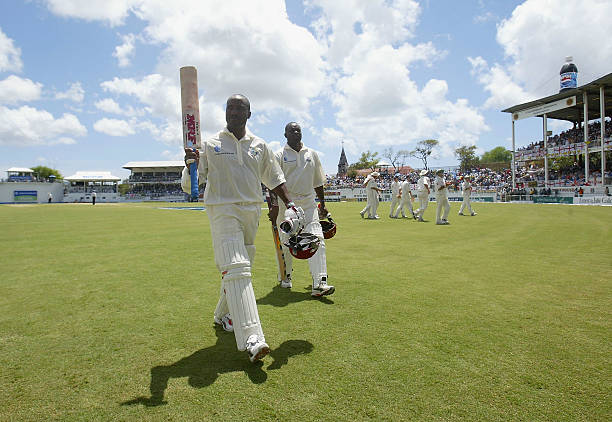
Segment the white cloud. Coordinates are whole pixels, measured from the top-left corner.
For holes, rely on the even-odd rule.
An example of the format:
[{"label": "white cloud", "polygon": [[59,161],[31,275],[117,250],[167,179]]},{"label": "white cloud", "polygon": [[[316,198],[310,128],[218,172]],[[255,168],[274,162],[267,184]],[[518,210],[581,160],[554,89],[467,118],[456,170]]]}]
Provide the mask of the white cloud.
[{"label": "white cloud", "polygon": [[321,8],[322,14],[319,19],[313,23],[313,28],[319,39],[327,49],[326,55],[329,63],[333,66],[341,66],[343,61],[352,54],[354,48],[362,48],[362,44],[377,45],[403,43],[407,39],[413,37],[417,25],[420,12],[419,4],[412,0],[396,0],[392,1],[378,0],[349,0],[341,2],[334,0],[309,0],[305,2],[309,8]]},{"label": "white cloud", "polygon": [[21,72],[23,64],[21,60],[21,50],[13,45],[13,40],[6,36],[0,28],[0,72],[8,71]]},{"label": "white cloud", "polygon": [[81,103],[84,99],[84,95],[85,93],[80,82],[76,82],[71,84],[70,88],[64,92],[59,92],[55,94],[55,99],[66,99],[74,102]]},{"label": "white cloud", "polygon": [[432,43],[413,44],[408,41],[414,36],[420,12],[419,6],[415,1],[352,0],[349,7],[331,0],[312,0],[309,6],[321,8],[322,15],[315,25],[319,40],[328,48],[326,58],[335,69],[330,72],[330,77],[336,80],[330,84],[330,98],[337,108],[336,121],[339,129],[344,135],[346,151],[354,154],[367,150],[374,151],[391,145],[401,149],[410,149],[420,140],[432,138],[440,140],[440,149],[444,157],[452,157],[453,145],[464,142],[475,143],[480,134],[488,129],[480,112],[464,99],[450,100],[446,81],[430,80],[422,88],[411,78],[410,70],[417,62],[428,66],[445,57],[446,51],[438,51]]},{"label": "white cloud", "polygon": [[25,106],[15,109],[0,106],[0,145],[32,146],[37,145],[51,145],[61,143],[74,143],[72,137],[79,137],[87,135],[87,130],[79,121],[77,117],[72,114],[66,113],[59,118],[55,118],[52,114],[44,110],[39,110],[33,107]]},{"label": "white cloud", "polygon": [[43,0],[51,12],[59,16],[66,17],[73,17],[91,21],[96,20],[100,20],[108,22],[111,26],[121,25],[124,21],[133,5],[143,0],[90,0],[86,1],[80,0]]},{"label": "white cloud", "polygon": [[54,144],[62,144],[66,145],[75,144],[76,142],[73,138],[67,137],[60,137],[55,141],[51,143]]},{"label": "white cloud", "polygon": [[29,79],[25,79],[14,75],[10,75],[5,79],[0,82],[0,104],[14,104],[22,102],[34,101],[40,99],[43,85],[39,83],[34,82]]},{"label": "white cloud", "polygon": [[168,150],[164,150],[161,154],[164,159],[167,160],[178,161],[182,161],[184,158],[184,154],[183,150],[172,151]]},{"label": "white cloud", "polygon": [[180,122],[180,92],[177,82],[160,74],[151,74],[139,80],[131,78],[115,78],[111,81],[107,81],[100,83],[103,90],[114,94],[131,96],[135,98],[147,107],[149,112],[154,116],[172,118],[177,118]]},{"label": "white cloud", "polygon": [[132,135],[136,133],[134,126],[129,122],[124,120],[116,119],[103,118],[95,122],[93,128],[98,132],[117,137],[126,136]]},{"label": "white cloud", "polygon": [[119,67],[125,67],[129,66],[131,62],[131,58],[134,54],[136,36],[133,34],[129,34],[122,36],[123,44],[116,47],[114,52],[113,57],[117,58]]},{"label": "white cloud", "polygon": [[109,113],[118,114],[122,114],[123,112],[120,106],[117,102],[110,98],[107,98],[100,100],[95,103],[95,107],[105,112]]},{"label": "white cloud", "polygon": [[[284,0],[234,0],[230,2],[177,0],[171,2],[156,0],[93,1],[88,10],[76,0],[47,0],[50,9],[63,16],[102,20],[117,26],[130,13],[145,23],[144,32],[127,36],[114,53],[118,60],[129,60],[134,39],[162,47],[154,74],[139,78],[115,78],[102,83],[102,88],[121,102],[120,96],[128,96],[138,101],[151,119],[131,124],[131,130],[148,132],[157,139],[172,145],[180,144],[180,91],[178,85],[178,67],[195,64],[199,73],[200,107],[203,131],[217,131],[225,122],[223,108],[226,98],[233,93],[242,93],[250,98],[254,117],[251,122],[255,126],[269,124],[269,118],[279,111],[307,125],[312,123],[311,108],[329,100],[336,108],[336,130],[345,134],[347,147],[364,150],[393,144],[407,146],[426,138],[439,138],[447,144],[476,139],[487,128],[480,113],[465,100],[448,98],[451,94],[445,81],[431,81],[420,87],[409,74],[415,64],[430,66],[447,55],[430,42],[413,43],[421,11],[416,0],[309,0],[305,2],[310,11],[321,17],[311,25],[315,34],[289,21]],[[126,109],[122,106],[98,102],[96,106],[111,113]],[[457,118],[448,117],[448,113],[455,113]],[[116,126],[112,132],[122,133]]]},{"label": "white cloud", "polygon": [[105,98],[94,103],[96,108],[105,112],[120,115],[131,117],[138,116],[142,116],[146,114],[145,110],[141,109],[135,109],[130,105],[126,105],[122,106],[114,100],[110,98]]},{"label": "white cloud", "polygon": [[[609,65],[612,61],[612,39],[609,35],[609,16],[612,16],[612,2],[599,0],[586,0],[579,2],[565,2],[561,8],[559,2],[551,0],[528,0],[515,8],[511,16],[498,24],[497,41],[505,51],[506,59],[505,63],[495,63],[489,67],[479,67],[476,74],[479,81],[491,95],[485,106],[502,108],[511,106],[517,103],[557,93],[559,89],[559,72],[566,56],[571,55],[579,70],[578,85],[585,84],[609,72]],[[511,91],[516,91],[519,95],[513,95]]]},{"label": "white cloud", "polygon": [[484,103],[484,108],[489,109],[502,109],[517,104],[527,102],[535,98],[523,89],[523,87],[514,81],[504,68],[499,64],[489,67],[486,61],[481,57],[472,58],[468,56],[468,60],[472,66],[472,75],[476,76],[478,81],[490,95]]}]

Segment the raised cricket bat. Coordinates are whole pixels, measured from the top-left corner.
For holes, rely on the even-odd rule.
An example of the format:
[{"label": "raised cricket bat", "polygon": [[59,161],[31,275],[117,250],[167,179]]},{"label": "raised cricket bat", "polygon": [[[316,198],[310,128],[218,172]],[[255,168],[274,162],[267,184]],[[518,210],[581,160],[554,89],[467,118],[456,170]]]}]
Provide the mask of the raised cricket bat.
[{"label": "raised cricket bat", "polygon": [[[276,221],[271,221],[272,228],[273,238],[276,254],[279,271],[282,280],[287,276],[286,271],[286,266],[285,259],[281,244],[280,238]],[[269,190],[266,193],[266,199],[268,206],[269,211],[273,208]]]},{"label": "raised cricket bat", "polygon": [[[193,66],[180,67],[181,102],[182,116],[182,127],[184,148],[190,148],[195,151],[201,147],[200,120],[198,90],[197,69]],[[190,202],[197,202],[199,197],[197,166],[195,160],[189,163],[189,167],[191,183],[191,191]]]}]

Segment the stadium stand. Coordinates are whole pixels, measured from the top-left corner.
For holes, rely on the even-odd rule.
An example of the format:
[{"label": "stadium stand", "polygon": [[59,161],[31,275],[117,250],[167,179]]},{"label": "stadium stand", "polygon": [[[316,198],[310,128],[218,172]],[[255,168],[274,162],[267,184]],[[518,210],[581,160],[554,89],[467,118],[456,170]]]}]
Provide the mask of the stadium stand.
[{"label": "stadium stand", "polygon": [[126,200],[145,200],[175,202],[186,200],[186,194],[182,192],[180,181],[182,172],[184,165],[183,161],[137,161],[126,163],[123,168],[128,169],[132,172],[126,182],[129,186],[126,196]]}]

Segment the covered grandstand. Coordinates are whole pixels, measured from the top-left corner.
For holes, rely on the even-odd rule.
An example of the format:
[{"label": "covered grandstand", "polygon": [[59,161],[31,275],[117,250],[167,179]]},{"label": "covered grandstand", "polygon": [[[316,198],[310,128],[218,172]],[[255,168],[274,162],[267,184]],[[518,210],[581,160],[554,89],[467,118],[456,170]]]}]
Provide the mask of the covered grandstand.
[{"label": "covered grandstand", "polygon": [[[563,91],[559,93],[522,104],[513,106],[501,111],[511,113],[512,129],[512,186],[517,188],[516,177],[517,162],[524,163],[529,160],[543,159],[544,165],[544,185],[549,187],[549,158],[562,155],[584,156],[584,178],[585,184],[590,184],[593,180],[593,174],[589,168],[589,153],[600,152],[601,156],[600,180],[600,184],[610,185],[612,181],[606,177],[606,152],[612,151],[612,141],[606,130],[606,117],[610,117],[612,113],[612,72],[585,85]],[[515,125],[517,121],[528,117],[542,117],[542,145],[534,151],[517,151],[515,143]],[[551,133],[547,129],[547,119],[553,119],[567,121],[573,123],[575,136],[569,137],[560,142],[549,145]],[[600,119],[598,137],[588,132],[594,126],[588,123]]]},{"label": "covered grandstand", "polygon": [[127,163],[122,167],[131,171],[130,177],[125,181],[129,186],[126,196],[126,200],[151,200],[168,201],[172,202],[185,200],[185,195],[182,191],[180,183],[181,179],[182,171],[185,165],[183,161],[135,161]]},{"label": "covered grandstand", "polygon": [[65,202],[91,202],[93,193],[96,192],[96,200],[99,202],[116,202],[120,200],[118,188],[118,184],[121,179],[106,171],[79,171],[73,175],[64,178],[66,185],[63,200]]}]

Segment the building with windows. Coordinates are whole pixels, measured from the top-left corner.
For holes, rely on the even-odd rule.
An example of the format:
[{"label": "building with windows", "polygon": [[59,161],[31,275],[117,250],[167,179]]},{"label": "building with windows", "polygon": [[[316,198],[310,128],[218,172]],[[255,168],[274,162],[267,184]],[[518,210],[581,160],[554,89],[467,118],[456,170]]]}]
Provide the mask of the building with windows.
[{"label": "building with windows", "polygon": [[185,166],[183,161],[136,161],[127,163],[122,167],[131,171],[130,177],[125,181],[129,186],[125,199],[128,200],[155,200],[173,202],[186,200],[186,195],[181,188],[181,177],[183,169]]},{"label": "building with windows", "polygon": [[92,194],[96,192],[96,202],[118,202],[120,199],[118,184],[121,180],[118,176],[113,176],[110,172],[102,171],[79,171],[71,176],[64,178],[65,185],[64,190],[63,202],[92,202]]}]

